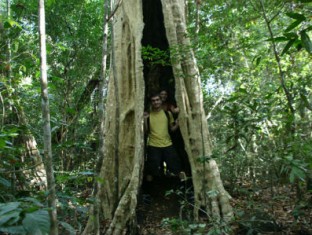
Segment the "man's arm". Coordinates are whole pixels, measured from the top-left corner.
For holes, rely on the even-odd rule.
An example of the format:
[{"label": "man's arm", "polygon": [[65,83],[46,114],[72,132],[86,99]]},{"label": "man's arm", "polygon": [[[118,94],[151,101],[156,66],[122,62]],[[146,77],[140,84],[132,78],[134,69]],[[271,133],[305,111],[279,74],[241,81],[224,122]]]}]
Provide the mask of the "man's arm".
[{"label": "man's arm", "polygon": [[174,120],[173,116],[171,112],[167,112],[169,113],[170,125],[169,124],[170,128],[170,132],[171,131],[173,132],[177,130],[179,126],[178,121],[179,120]]},{"label": "man's arm", "polygon": [[179,126],[178,121],[179,120],[175,120],[175,122],[173,122],[170,126],[170,130],[173,132],[177,130]]},{"label": "man's arm", "polygon": [[149,113],[148,112],[144,112],[144,132],[148,132],[149,127],[148,124]]}]

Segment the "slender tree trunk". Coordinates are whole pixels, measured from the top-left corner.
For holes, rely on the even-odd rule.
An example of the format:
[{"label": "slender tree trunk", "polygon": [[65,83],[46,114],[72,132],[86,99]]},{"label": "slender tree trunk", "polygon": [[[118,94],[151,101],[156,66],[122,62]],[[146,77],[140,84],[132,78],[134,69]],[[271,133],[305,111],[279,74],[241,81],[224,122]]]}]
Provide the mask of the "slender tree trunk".
[{"label": "slender tree trunk", "polygon": [[56,199],[55,182],[53,168],[51,138],[50,115],[49,105],[48,90],[47,72],[46,49],[46,45],[45,22],[45,15],[44,0],[39,0],[39,23],[40,45],[40,57],[41,65],[40,63],[41,77],[41,86],[42,106],[42,110],[44,126],[43,130],[44,132],[44,157],[47,176],[48,196],[48,205],[50,208],[49,212],[50,216],[51,225],[50,230],[50,235],[57,235],[58,233],[57,213],[56,206]]},{"label": "slender tree trunk", "polygon": [[103,36],[102,61],[101,68],[99,88],[99,102],[98,106],[99,116],[99,143],[98,158],[97,165],[95,171],[95,183],[94,190],[93,194],[95,198],[95,203],[91,206],[90,211],[94,218],[88,220],[87,226],[84,230],[83,235],[93,234],[100,235],[100,213],[101,203],[100,199],[97,195],[100,187],[101,181],[98,182],[97,179],[100,173],[102,165],[105,152],[105,137],[104,139],[105,133],[105,98],[104,89],[107,90],[106,76],[106,72],[108,52],[108,33],[109,15],[108,17],[110,6],[110,1],[105,1],[104,6],[104,13]]},{"label": "slender tree trunk", "polygon": [[[7,43],[7,76],[9,80],[9,84],[11,85],[11,76],[12,72],[11,65],[11,56],[12,58],[11,52],[12,54],[11,49],[11,40],[8,36]],[[10,19],[11,15],[11,4],[10,0],[8,0],[6,1],[7,7],[7,18]]]}]

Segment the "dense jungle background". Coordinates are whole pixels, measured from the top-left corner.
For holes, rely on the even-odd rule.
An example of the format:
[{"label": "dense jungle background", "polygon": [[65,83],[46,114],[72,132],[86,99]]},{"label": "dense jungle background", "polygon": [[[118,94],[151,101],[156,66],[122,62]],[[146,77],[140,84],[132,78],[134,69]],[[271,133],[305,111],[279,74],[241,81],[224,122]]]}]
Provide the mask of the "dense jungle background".
[{"label": "dense jungle background", "polygon": [[[206,116],[213,146],[213,157],[218,163],[224,186],[231,196],[231,202],[235,212],[235,220],[230,224],[214,223],[210,221],[192,221],[192,200],[187,182],[179,187],[171,187],[177,184],[171,178],[159,186],[161,193],[155,192],[153,201],[139,194],[138,223],[140,234],[312,234],[312,56],[312,0],[247,0],[235,1],[223,0],[191,1],[185,0],[188,30],[201,75]],[[100,115],[98,106],[102,96],[106,96],[111,66],[109,53],[103,90],[99,88],[102,63],[104,0],[73,0],[67,1],[45,0],[49,93],[53,159],[56,188],[58,219],[60,234],[80,234],[87,223],[89,205],[94,202],[93,183],[101,181],[95,175],[98,156]],[[0,234],[48,234],[50,225],[47,201],[48,192],[45,187],[42,160],[44,146],[42,125],[38,15],[38,5],[37,1],[17,0],[0,0]],[[169,51],[150,45],[144,45],[141,57],[151,65],[166,65]],[[169,90],[170,98],[174,101],[174,85],[169,82],[165,84]],[[111,43],[111,24],[108,35],[108,49]]]}]

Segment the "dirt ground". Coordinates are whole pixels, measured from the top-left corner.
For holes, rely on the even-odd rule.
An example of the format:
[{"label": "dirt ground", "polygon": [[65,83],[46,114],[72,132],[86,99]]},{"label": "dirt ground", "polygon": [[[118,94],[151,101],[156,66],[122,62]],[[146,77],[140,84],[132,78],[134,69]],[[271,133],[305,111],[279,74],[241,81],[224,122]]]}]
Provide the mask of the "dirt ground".
[{"label": "dirt ground", "polygon": [[[236,217],[236,222],[231,225],[232,229],[232,234],[259,234],[290,235],[312,235],[312,202],[311,195],[307,194],[307,197],[300,203],[297,202],[296,195],[290,187],[282,186],[267,188],[255,191],[250,189],[248,184],[240,187],[240,192],[233,193],[232,202]],[[183,185],[178,179],[170,178],[163,178],[153,183],[148,189],[142,191],[138,206],[137,215],[140,235],[172,235],[195,234],[188,232],[184,232],[177,230],[173,231],[169,226],[165,226],[164,220],[173,219],[180,221],[186,217],[181,215],[181,201],[183,201],[183,196],[167,192],[177,190],[183,191]]]},{"label": "dirt ground", "polygon": [[148,190],[143,190],[138,207],[137,214],[139,227],[141,235],[169,235],[174,234],[171,230],[163,225],[162,221],[166,218],[178,218],[179,216],[180,207],[179,196],[174,193],[167,193],[171,190],[176,190],[180,188],[181,184],[179,180],[174,178],[162,178],[152,183]]}]

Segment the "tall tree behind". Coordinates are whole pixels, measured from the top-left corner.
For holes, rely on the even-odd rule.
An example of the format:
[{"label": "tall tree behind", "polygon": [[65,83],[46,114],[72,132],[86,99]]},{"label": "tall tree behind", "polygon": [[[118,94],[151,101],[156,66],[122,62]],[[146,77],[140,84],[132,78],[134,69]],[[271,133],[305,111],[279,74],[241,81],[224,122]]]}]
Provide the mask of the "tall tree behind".
[{"label": "tall tree behind", "polygon": [[57,219],[56,200],[55,181],[53,171],[52,150],[51,137],[50,115],[48,94],[47,73],[46,48],[45,18],[44,0],[39,0],[39,23],[40,45],[40,55],[41,85],[42,107],[44,130],[44,155],[46,171],[47,175],[48,195],[48,205],[50,208],[49,212],[50,214],[51,226],[50,235],[58,235]]}]

